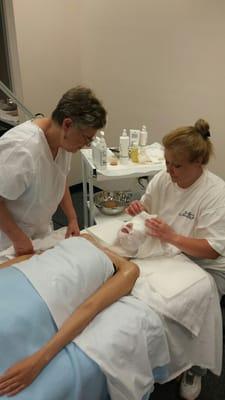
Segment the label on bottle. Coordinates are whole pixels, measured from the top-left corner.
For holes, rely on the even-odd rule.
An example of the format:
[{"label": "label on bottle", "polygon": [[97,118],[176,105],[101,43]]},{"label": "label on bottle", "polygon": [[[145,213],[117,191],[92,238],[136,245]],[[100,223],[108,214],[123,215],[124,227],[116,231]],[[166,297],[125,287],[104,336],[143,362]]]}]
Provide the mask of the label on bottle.
[{"label": "label on bottle", "polygon": [[107,164],[107,149],[101,149],[99,156],[100,156],[99,159],[100,168],[105,168]]}]

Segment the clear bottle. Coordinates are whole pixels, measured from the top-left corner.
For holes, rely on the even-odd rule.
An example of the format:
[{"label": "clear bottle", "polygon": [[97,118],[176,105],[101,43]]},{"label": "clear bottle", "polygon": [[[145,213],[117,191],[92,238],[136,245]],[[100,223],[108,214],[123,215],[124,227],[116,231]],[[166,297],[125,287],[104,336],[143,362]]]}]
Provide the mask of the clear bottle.
[{"label": "clear bottle", "polygon": [[99,157],[99,168],[104,169],[107,167],[107,147],[104,135],[104,131],[100,131],[100,140],[98,145]]},{"label": "clear bottle", "polygon": [[147,144],[148,137],[148,133],[145,125],[143,125],[141,130],[140,133],[140,140],[139,142],[140,146],[146,146]]},{"label": "clear bottle", "polygon": [[136,142],[134,142],[132,148],[131,146],[130,155],[132,162],[137,163],[139,162],[139,152],[138,143]]},{"label": "clear bottle", "polygon": [[120,137],[120,141],[119,145],[120,151],[120,161],[123,165],[124,164],[128,163],[129,159],[129,138],[127,134],[127,130],[125,129],[124,128],[122,134]]},{"label": "clear bottle", "polygon": [[98,167],[100,163],[99,156],[99,148],[98,148],[100,141],[100,139],[97,135],[94,140],[91,143],[92,155],[93,163]]}]

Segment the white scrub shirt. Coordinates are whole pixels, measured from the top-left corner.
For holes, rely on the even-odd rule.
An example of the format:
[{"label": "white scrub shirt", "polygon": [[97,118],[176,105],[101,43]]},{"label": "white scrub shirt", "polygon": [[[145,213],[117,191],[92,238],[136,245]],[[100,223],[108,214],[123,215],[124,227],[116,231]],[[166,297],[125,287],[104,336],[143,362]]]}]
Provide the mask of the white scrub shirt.
[{"label": "white scrub shirt", "polygon": [[182,188],[172,181],[168,173],[164,171],[160,172],[151,180],[141,201],[149,212],[157,215],[168,223],[179,234],[201,239],[206,239],[211,247],[221,255],[216,259],[203,259],[193,258],[195,262],[204,267],[211,270],[216,270],[225,272],[225,237],[224,233],[225,221],[225,182],[220,178],[206,169],[205,168],[202,174],[189,188]]},{"label": "white scrub shirt", "polygon": [[[26,234],[31,238],[42,237],[48,233],[50,229],[52,217],[64,195],[67,176],[70,168],[71,154],[60,148],[54,160],[44,133],[38,126],[31,121],[27,121],[15,127],[10,130],[3,135],[0,140],[0,196],[4,198],[7,207],[15,221]],[[0,231],[0,250],[7,248],[12,244],[6,235]]]}]

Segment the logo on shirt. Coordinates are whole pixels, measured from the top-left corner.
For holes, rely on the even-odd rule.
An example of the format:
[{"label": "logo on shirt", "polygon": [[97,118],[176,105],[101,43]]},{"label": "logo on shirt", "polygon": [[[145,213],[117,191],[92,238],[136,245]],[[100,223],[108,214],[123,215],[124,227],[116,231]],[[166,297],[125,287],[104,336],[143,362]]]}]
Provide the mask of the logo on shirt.
[{"label": "logo on shirt", "polygon": [[184,210],[186,211],[183,211],[178,214],[179,216],[183,216],[191,220],[194,219],[194,214],[190,211]]}]

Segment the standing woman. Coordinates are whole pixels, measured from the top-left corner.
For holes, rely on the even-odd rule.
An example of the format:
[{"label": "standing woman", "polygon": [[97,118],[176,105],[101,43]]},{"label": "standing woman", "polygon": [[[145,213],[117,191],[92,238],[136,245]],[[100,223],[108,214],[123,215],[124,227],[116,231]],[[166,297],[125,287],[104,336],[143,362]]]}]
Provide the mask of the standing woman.
[{"label": "standing woman", "polygon": [[0,251],[13,244],[16,256],[33,252],[32,239],[45,236],[51,229],[51,219],[57,208],[60,205],[67,218],[68,222],[66,237],[73,235],[79,235],[79,226],[67,183],[67,177],[70,168],[71,154],[90,144],[98,129],[103,128],[106,122],[106,111],[90,89],[82,87],[76,87],[67,91],[59,101],[50,118],[44,118],[28,121],[13,128],[0,138]]}]

